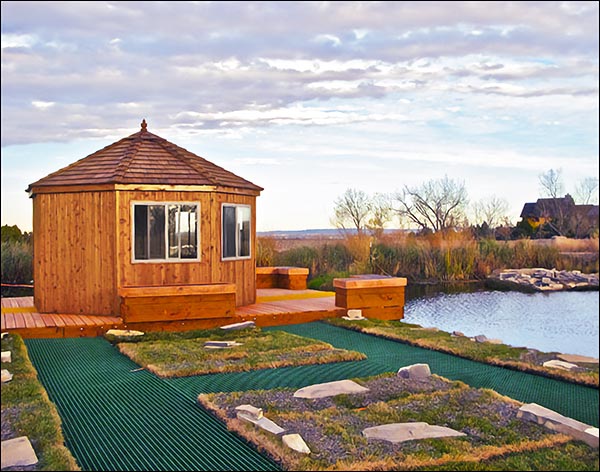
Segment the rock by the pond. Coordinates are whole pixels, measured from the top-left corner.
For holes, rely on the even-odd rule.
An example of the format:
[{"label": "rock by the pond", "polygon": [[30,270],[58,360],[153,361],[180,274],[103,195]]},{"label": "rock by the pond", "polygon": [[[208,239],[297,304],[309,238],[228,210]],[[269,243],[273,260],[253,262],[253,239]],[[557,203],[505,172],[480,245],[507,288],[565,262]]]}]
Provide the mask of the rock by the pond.
[{"label": "rock by the pond", "polygon": [[547,291],[592,289],[597,290],[599,286],[599,281],[598,274],[584,274],[579,271],[559,271],[555,269],[535,268],[529,269],[514,269],[496,270],[488,277],[487,281],[488,285],[520,289],[531,292],[536,291]]},{"label": "rock by the pond", "polygon": [[397,375],[400,377],[408,379],[419,379],[426,378],[432,375],[428,364],[419,363],[408,366],[403,367],[398,370]]},{"label": "rock by the pond", "polygon": [[5,362],[10,363],[11,361],[11,351],[2,351],[1,354],[1,362]]},{"label": "rock by the pond", "polygon": [[362,434],[369,439],[379,439],[388,441],[394,443],[429,438],[453,437],[460,436],[466,436],[466,434],[446,427],[433,425],[423,422],[413,422],[411,423],[395,423],[367,428],[362,431]]},{"label": "rock by the pond", "polygon": [[455,337],[465,337],[465,334],[463,332],[457,331],[453,331],[451,335]]},{"label": "rock by the pond", "polygon": [[12,380],[13,376],[7,369],[2,369],[1,372],[1,382],[4,383],[9,381]]},{"label": "rock by the pond", "polygon": [[484,335],[478,335],[473,338],[474,340],[475,341],[479,343],[487,342],[488,340],[488,338]]},{"label": "rock by the pond", "polygon": [[322,398],[339,395],[340,394],[349,394],[362,393],[368,391],[369,389],[360,385],[353,381],[348,379],[344,380],[316,384],[301,388],[292,395],[297,398],[306,398],[311,399],[318,398]]},{"label": "rock by the pond", "polygon": [[264,416],[262,408],[258,408],[248,404],[240,405],[235,408],[238,413],[238,417],[241,415],[246,416],[253,420],[258,420]]},{"label": "rock by the pond", "polygon": [[580,369],[580,367],[575,364],[559,360],[554,359],[544,362],[543,365],[545,367],[554,368],[558,368],[564,370],[571,371]]},{"label": "rock by the pond", "polygon": [[554,411],[534,403],[530,403],[522,405],[517,412],[517,418],[534,422],[554,431],[572,436],[576,439],[581,440],[585,442],[592,447],[598,448],[598,432],[596,428],[573,419],[564,416]]},{"label": "rock by the pond", "polygon": [[38,463],[38,459],[30,441],[26,435],[19,437],[3,441],[1,441],[1,469],[18,466],[21,467],[33,465]]},{"label": "rock by the pond", "polygon": [[242,412],[238,411],[237,414],[238,419],[241,419],[249,422],[273,434],[278,435],[286,431],[275,423],[264,416],[262,416],[258,419],[254,419]]},{"label": "rock by the pond", "polygon": [[216,349],[221,349],[233,347],[242,345],[244,343],[240,343],[235,341],[207,341],[203,344],[205,348]]},{"label": "rock by the pond", "polygon": [[224,330],[235,330],[244,329],[248,328],[255,327],[255,322],[253,321],[248,321],[244,322],[236,323],[226,325],[219,327]]},{"label": "rock by the pond", "polygon": [[111,329],[106,332],[107,335],[111,335],[119,337],[136,337],[144,335],[144,332],[133,330],[125,330]]},{"label": "rock by the pond", "polygon": [[305,454],[310,454],[311,452],[309,448],[303,439],[299,434],[290,434],[286,435],[283,435],[282,438],[283,443],[290,448],[298,452]]}]

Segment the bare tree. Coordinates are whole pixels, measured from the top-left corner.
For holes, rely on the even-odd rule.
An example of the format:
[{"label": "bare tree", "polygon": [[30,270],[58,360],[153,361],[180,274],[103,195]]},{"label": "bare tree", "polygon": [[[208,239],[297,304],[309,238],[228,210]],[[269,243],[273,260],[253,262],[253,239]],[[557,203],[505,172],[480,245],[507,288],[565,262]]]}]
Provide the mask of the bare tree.
[{"label": "bare tree", "polygon": [[473,208],[475,215],[476,223],[481,224],[486,223],[492,232],[495,236],[495,229],[502,224],[507,222],[507,214],[509,206],[507,199],[493,195],[481,199],[474,203]]},{"label": "bare tree", "polygon": [[419,187],[411,187],[405,186],[402,192],[397,192],[395,198],[399,205],[397,212],[401,219],[405,219],[417,225],[422,229],[430,229],[435,232],[457,227],[464,219],[464,210],[468,200],[467,192],[464,183],[455,181],[446,176],[438,180],[431,180],[424,183]]},{"label": "bare tree", "polygon": [[584,205],[597,204],[598,198],[599,179],[594,177],[587,177],[578,182],[574,192],[576,203]]},{"label": "bare tree", "polygon": [[551,169],[546,172],[539,175],[539,180],[541,193],[549,198],[538,199],[539,217],[543,218],[546,225],[558,235],[563,236],[569,231],[571,224],[570,217],[573,213],[573,208],[575,204],[571,196],[567,194],[563,199],[561,196],[563,192],[564,186],[562,178],[562,169]]},{"label": "bare tree", "polygon": [[546,172],[539,175],[539,181],[541,194],[548,197],[553,198],[557,198],[562,195],[564,186],[562,178],[562,169],[551,169]]},{"label": "bare tree", "polygon": [[349,225],[355,227],[358,234],[361,234],[365,227],[369,215],[371,211],[371,201],[367,194],[363,191],[349,188],[335,202],[333,223],[337,228],[346,229]]},{"label": "bare tree", "polygon": [[373,232],[373,236],[380,237],[382,236],[385,225],[390,222],[393,216],[393,210],[391,198],[388,194],[375,193],[371,200],[371,210],[366,227]]}]

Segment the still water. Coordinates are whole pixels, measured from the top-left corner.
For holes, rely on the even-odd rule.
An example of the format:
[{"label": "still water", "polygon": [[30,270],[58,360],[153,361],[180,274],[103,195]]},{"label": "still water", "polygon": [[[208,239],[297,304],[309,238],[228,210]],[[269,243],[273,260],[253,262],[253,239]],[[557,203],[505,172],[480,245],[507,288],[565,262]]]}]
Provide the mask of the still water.
[{"label": "still water", "polygon": [[491,291],[472,286],[468,292],[454,290],[455,293],[422,293],[407,292],[404,322],[418,324],[425,327],[436,327],[446,332],[460,331],[469,336],[483,334],[489,338],[497,338],[512,346],[524,346],[547,352],[557,352],[599,357],[599,291],[586,292],[524,293],[508,291]]}]

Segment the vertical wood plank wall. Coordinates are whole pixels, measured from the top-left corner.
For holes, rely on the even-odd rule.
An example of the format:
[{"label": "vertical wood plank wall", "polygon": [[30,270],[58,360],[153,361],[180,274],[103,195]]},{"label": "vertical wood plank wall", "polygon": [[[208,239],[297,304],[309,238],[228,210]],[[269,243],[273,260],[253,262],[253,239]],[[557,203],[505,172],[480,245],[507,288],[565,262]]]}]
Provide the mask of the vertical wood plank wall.
[{"label": "vertical wood plank wall", "polygon": [[[175,191],[117,191],[118,211],[118,224],[117,285],[120,287],[228,283],[236,283],[236,306],[253,304],[256,299],[255,270],[255,256],[256,220],[255,203],[256,197],[252,196],[213,192]],[[173,263],[132,262],[131,203],[135,201],[180,202],[200,202],[201,213],[200,218],[200,261]],[[250,205],[252,209],[251,248],[251,258],[245,260],[221,261],[221,203],[232,203]]]},{"label": "vertical wood plank wall", "polygon": [[113,315],[118,312],[118,301],[116,296],[115,259],[115,193],[95,191],[74,193],[40,193],[33,196],[34,304],[41,313],[76,313]]}]

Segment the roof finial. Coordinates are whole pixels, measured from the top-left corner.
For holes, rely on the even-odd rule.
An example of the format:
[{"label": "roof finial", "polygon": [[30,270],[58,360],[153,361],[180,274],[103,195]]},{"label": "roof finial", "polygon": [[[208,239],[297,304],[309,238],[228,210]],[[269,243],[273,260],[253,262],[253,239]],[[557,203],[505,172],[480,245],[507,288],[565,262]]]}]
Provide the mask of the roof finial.
[{"label": "roof finial", "polygon": [[147,124],[145,119],[143,119],[141,125],[141,131],[147,131]]}]

